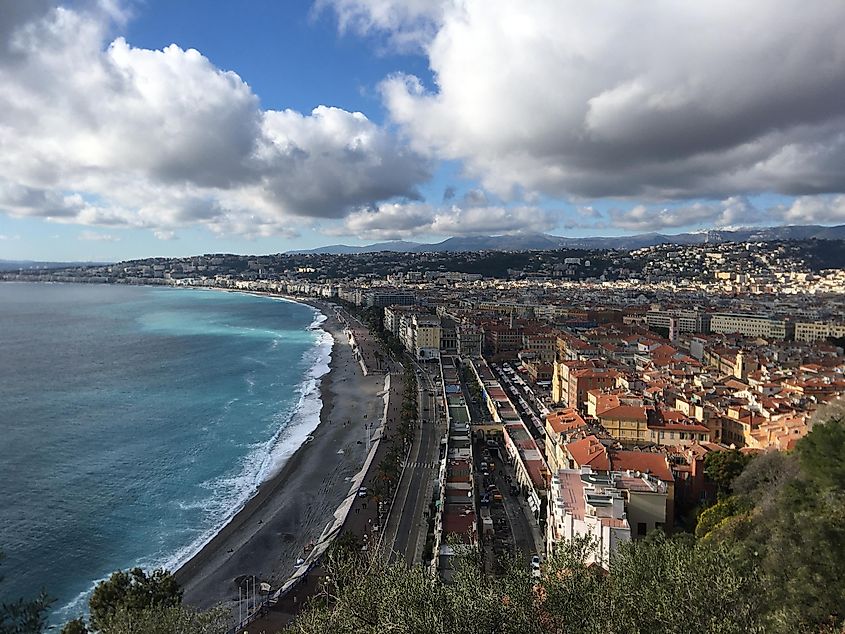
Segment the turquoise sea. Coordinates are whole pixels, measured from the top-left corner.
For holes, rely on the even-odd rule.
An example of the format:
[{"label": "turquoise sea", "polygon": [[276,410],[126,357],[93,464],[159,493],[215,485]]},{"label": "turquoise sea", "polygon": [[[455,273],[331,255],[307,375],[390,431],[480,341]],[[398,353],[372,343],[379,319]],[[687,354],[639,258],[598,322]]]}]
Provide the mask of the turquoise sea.
[{"label": "turquoise sea", "polygon": [[319,422],[318,378],[327,371],[332,338],[317,327],[322,317],[309,306],[249,294],[127,286],[0,283],[0,548],[6,555],[0,566],[0,601],[36,595],[42,588],[55,598],[53,620],[57,624],[82,612],[92,586],[115,570],[133,566],[174,568],[196,552],[249,498],[264,479],[282,464]]}]

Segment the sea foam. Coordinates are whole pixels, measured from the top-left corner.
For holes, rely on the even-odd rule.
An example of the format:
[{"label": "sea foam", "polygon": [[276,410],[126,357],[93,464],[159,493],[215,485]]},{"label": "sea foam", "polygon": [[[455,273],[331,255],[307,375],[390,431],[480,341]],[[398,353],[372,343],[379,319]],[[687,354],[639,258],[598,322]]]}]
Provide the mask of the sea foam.
[{"label": "sea foam", "polygon": [[220,532],[257,492],[260,485],[279,472],[287,461],[319,424],[322,405],[320,389],[321,378],[329,372],[333,343],[333,336],[319,326],[328,318],[315,308],[315,317],[308,329],[317,333],[317,341],[315,347],[303,354],[304,358],[311,361],[310,369],[304,379],[296,388],[299,395],[297,403],[292,409],[276,414],[277,432],[265,442],[254,445],[251,452],[243,459],[241,473],[234,477],[215,480],[207,485],[213,493],[203,507],[204,512],[220,519],[214,527],[204,532],[194,541],[162,561],[151,561],[146,567],[161,567],[175,571],[193,557]]},{"label": "sea foam", "polygon": [[[162,568],[176,570],[192,558],[221,531],[257,492],[260,485],[280,471],[287,461],[319,425],[322,406],[320,388],[321,378],[329,372],[334,340],[331,334],[320,327],[328,318],[314,307],[314,318],[307,329],[316,336],[315,344],[303,354],[303,358],[310,366],[304,378],[295,388],[299,398],[294,406],[285,408],[274,415],[275,433],[264,442],[254,443],[245,457],[241,460],[239,472],[235,476],[223,477],[204,483],[203,487],[209,490],[208,498],[190,503],[179,501],[173,503],[181,510],[200,510],[209,521],[211,527],[199,531],[195,538],[180,548],[163,556],[150,556],[134,564],[146,569]],[[84,610],[92,589],[105,578],[94,581],[88,590],[81,592],[69,602],[56,610],[53,616],[65,620],[74,617]],[[246,328],[234,329],[241,335],[268,336],[271,331]],[[271,349],[276,349],[283,337],[278,332],[270,343]],[[225,328],[213,328],[211,334],[224,334],[223,330],[233,330]],[[229,400],[224,409],[228,410],[238,398]],[[248,392],[252,392],[252,381],[247,376]],[[290,301],[283,298],[273,298],[282,301]]]}]

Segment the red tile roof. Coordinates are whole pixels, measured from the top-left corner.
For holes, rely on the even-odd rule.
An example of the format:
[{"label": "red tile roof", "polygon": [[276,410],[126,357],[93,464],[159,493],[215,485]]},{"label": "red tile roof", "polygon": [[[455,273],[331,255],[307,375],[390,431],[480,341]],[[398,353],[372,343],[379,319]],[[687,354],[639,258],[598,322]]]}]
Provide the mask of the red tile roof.
[{"label": "red tile roof", "polygon": [[598,471],[608,471],[610,468],[610,463],[606,448],[599,441],[594,435],[590,435],[581,440],[566,445],[567,450],[579,467],[588,465]]},{"label": "red tile roof", "polygon": [[642,406],[620,405],[619,406],[609,409],[596,416],[600,419],[613,420],[625,420],[646,421],[648,417],[647,412],[647,408]]},{"label": "red tile roof", "polygon": [[625,470],[638,471],[650,474],[665,482],[673,482],[674,480],[669,464],[664,454],[636,451],[615,451],[610,453],[610,461],[613,470]]}]

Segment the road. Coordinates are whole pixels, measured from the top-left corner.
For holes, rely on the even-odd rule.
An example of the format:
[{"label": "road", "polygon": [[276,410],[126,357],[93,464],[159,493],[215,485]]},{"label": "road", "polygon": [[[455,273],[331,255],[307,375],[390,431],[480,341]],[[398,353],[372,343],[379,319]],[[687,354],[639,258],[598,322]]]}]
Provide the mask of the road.
[{"label": "road", "polygon": [[441,433],[441,420],[436,395],[436,386],[427,369],[414,362],[414,367],[418,383],[418,416],[421,426],[413,444],[399,485],[396,500],[387,524],[386,541],[393,551],[391,561],[404,561],[410,566],[421,562],[427,533],[427,518],[433,483],[436,476],[439,456],[439,441]]}]

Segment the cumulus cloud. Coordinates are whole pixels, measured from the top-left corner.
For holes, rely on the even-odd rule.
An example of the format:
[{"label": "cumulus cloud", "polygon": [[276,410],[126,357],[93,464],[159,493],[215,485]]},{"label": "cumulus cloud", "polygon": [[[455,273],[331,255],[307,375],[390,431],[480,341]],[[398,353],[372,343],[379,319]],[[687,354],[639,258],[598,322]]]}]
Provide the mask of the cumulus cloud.
[{"label": "cumulus cloud", "polygon": [[0,47],[0,211],[17,216],[35,216],[80,224],[143,227],[165,233],[186,225],[202,224],[219,233],[239,232],[249,235],[291,235],[306,218],[339,218],[358,207],[397,197],[417,199],[417,185],[429,178],[428,162],[402,145],[394,136],[359,113],[321,106],[308,113],[261,110],[257,96],[237,74],[217,68],[198,51],[171,45],[161,50],[140,49],[113,34],[124,18],[118,3],[104,0],[72,9],[43,3],[5,2]]},{"label": "cumulus cloud", "polygon": [[437,87],[429,93],[415,76],[397,74],[386,79],[381,89],[392,118],[401,125],[415,149],[441,158],[461,160],[470,176],[480,178],[487,189],[503,196],[522,190],[554,196],[623,197],[658,200],[710,198],[767,192],[802,195],[845,191],[845,47],[841,46],[845,6],[840,0],[817,0],[809,10],[804,0],[751,0],[741,3],[718,0],[710,2],[537,0],[529,3],[506,0],[446,0],[410,6],[407,17],[399,0],[332,0],[343,24],[353,23],[358,30],[426,33],[413,25],[426,23],[434,34],[423,43]]},{"label": "cumulus cloud", "polygon": [[415,50],[424,47],[436,32],[436,25],[442,15],[445,4],[437,0],[316,0],[314,6],[318,13],[328,8],[333,9],[337,15],[339,28],[343,32],[349,31],[359,34],[378,32],[387,36],[392,46],[403,51]]},{"label": "cumulus cloud", "polygon": [[363,239],[391,240],[403,239],[420,235],[460,236],[479,235],[496,235],[545,232],[554,228],[558,221],[556,212],[535,207],[506,207],[502,206],[468,207],[453,206],[437,207],[422,203],[391,203],[356,211],[347,217],[342,227],[331,230],[335,234],[351,234]]},{"label": "cumulus cloud", "polygon": [[731,197],[716,203],[698,202],[673,206],[637,205],[631,208],[614,208],[609,211],[610,225],[620,228],[637,231],[654,231],[687,227],[709,227],[724,228],[754,225],[771,218],[771,214],[757,208],[746,197]]},{"label": "cumulus cloud", "polygon": [[845,194],[835,196],[806,196],[797,198],[789,205],[779,206],[772,210],[772,216],[780,221],[788,224],[839,223],[845,223]]}]

